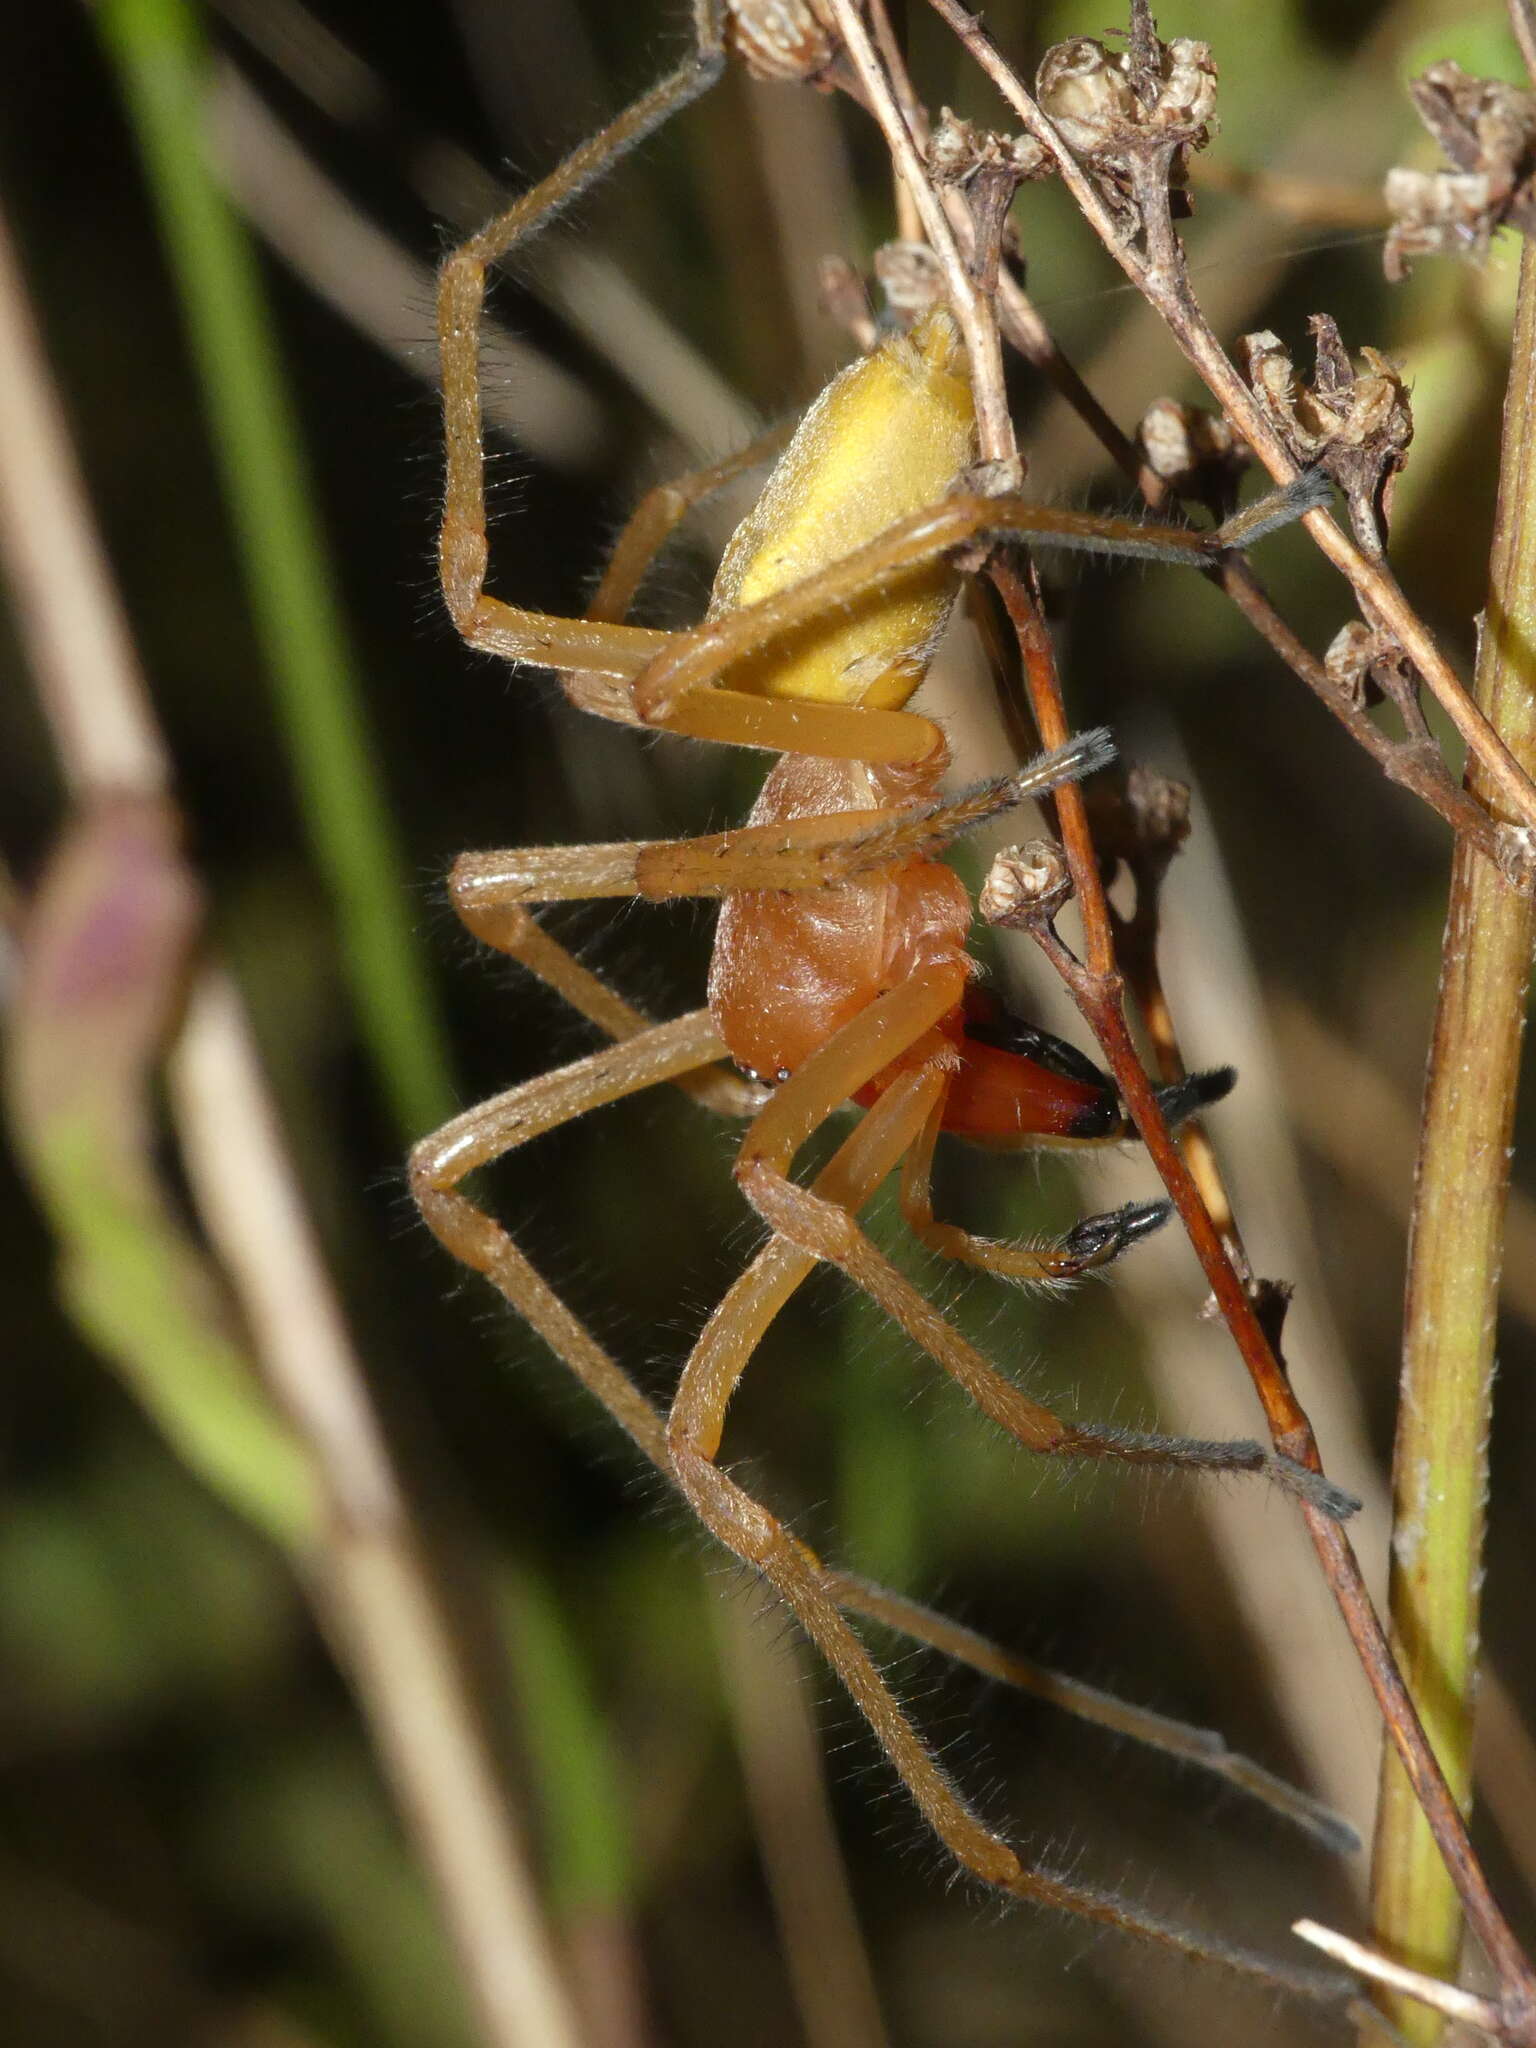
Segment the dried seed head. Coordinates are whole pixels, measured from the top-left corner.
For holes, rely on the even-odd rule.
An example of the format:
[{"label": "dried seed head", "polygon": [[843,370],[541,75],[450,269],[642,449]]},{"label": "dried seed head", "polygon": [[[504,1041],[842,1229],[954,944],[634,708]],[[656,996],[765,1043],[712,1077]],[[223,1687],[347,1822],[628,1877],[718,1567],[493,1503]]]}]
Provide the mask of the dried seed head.
[{"label": "dried seed head", "polygon": [[1171,858],[1187,841],[1191,826],[1191,792],[1188,784],[1135,762],[1127,770],[1124,797],[1125,809],[1134,832],[1134,845],[1136,852]]},{"label": "dried seed head", "polygon": [[1091,38],[1074,38],[1047,51],[1036,78],[1040,101],[1076,154],[1089,158],[1124,156],[1153,147],[1204,148],[1215,120],[1218,73],[1208,44],[1182,37],[1164,44],[1154,36],[1144,45],[1134,39],[1118,56]]},{"label": "dried seed head", "polygon": [[1217,72],[1208,44],[1180,37],[1166,43],[1158,38],[1145,0],[1133,0],[1131,29],[1124,50],[1116,54],[1091,38],[1074,38],[1047,51],[1037,74],[1038,98],[1071,149],[1089,167],[1116,216],[1120,232],[1127,241],[1147,231],[1153,206],[1166,216],[1189,211],[1184,185],[1188,153],[1205,147],[1215,122]]},{"label": "dried seed head", "polygon": [[1037,839],[997,854],[978,897],[978,908],[984,922],[1003,927],[1024,927],[1037,922],[1049,923],[1072,894],[1071,876],[1061,847],[1053,840]]},{"label": "dried seed head", "polygon": [[1125,64],[1094,39],[1079,36],[1052,47],[1041,62],[1036,81],[1039,101],[1075,154],[1091,158],[1123,147],[1128,137],[1133,137],[1142,111],[1125,72]]},{"label": "dried seed head", "polygon": [[1420,678],[1397,639],[1388,631],[1355,619],[1341,628],[1325,652],[1325,667],[1331,680],[1357,704],[1368,707],[1388,697],[1401,708],[1411,731],[1420,724],[1418,705]]},{"label": "dried seed head", "polygon": [[1163,397],[1149,405],[1138,427],[1136,439],[1146,464],[1181,497],[1194,498],[1208,505],[1221,518],[1236,506],[1238,479],[1253,459],[1251,450],[1225,415]]},{"label": "dried seed head", "polygon": [[1352,620],[1341,627],[1326,651],[1324,659],[1328,677],[1358,705],[1366,705],[1378,699],[1380,694],[1371,680],[1370,673],[1375,650],[1376,635],[1362,620]]},{"label": "dried seed head", "polygon": [[1191,827],[1191,795],[1189,785],[1138,763],[1128,763],[1122,775],[1099,777],[1084,790],[1093,841],[1106,876],[1116,864],[1123,864],[1136,879],[1138,915],[1148,890],[1155,892],[1169,866],[1187,840]]},{"label": "dried seed head", "polygon": [[1007,136],[977,127],[945,107],[934,128],[927,148],[927,165],[936,184],[964,186],[981,171],[1009,174],[1015,183],[1044,174],[1049,169],[1050,157],[1042,144],[1027,136]]},{"label": "dried seed head", "polygon": [[1298,385],[1292,360],[1277,336],[1267,330],[1245,337],[1241,345],[1250,382],[1266,416],[1300,466],[1319,465],[1346,492],[1357,539],[1375,555],[1383,551],[1393,480],[1404,465],[1413,430],[1411,402],[1402,375],[1390,360],[1372,347],[1361,348],[1364,370],[1355,370],[1331,315],[1316,315],[1308,322],[1315,344],[1315,372],[1311,385]]},{"label": "dried seed head", "polygon": [[818,80],[829,70],[840,45],[817,0],[727,0],[728,39],[752,76],[771,82],[800,82]]},{"label": "dried seed head", "polygon": [[1427,173],[1400,167],[1389,172],[1385,184],[1386,204],[1395,221],[1383,250],[1387,279],[1399,282],[1414,257],[1440,252],[1485,257],[1495,230],[1506,223],[1529,233],[1536,227],[1536,95],[1496,80],[1473,78],[1451,60],[1432,65],[1409,89],[1419,115],[1444,152],[1452,169]]}]

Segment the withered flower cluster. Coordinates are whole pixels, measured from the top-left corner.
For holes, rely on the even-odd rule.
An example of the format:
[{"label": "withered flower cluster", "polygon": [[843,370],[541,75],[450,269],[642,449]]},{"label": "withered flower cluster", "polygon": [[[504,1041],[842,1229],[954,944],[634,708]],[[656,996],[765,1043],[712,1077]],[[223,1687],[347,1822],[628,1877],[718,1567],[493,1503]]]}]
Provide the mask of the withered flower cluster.
[{"label": "withered flower cluster", "polygon": [[1433,65],[1408,88],[1419,115],[1449,160],[1451,169],[1428,172],[1399,167],[1387,173],[1384,194],[1394,222],[1383,250],[1387,279],[1400,282],[1414,257],[1443,253],[1484,257],[1496,229],[1507,225],[1529,233],[1536,224],[1536,95],[1500,81],[1469,76],[1452,60]]}]

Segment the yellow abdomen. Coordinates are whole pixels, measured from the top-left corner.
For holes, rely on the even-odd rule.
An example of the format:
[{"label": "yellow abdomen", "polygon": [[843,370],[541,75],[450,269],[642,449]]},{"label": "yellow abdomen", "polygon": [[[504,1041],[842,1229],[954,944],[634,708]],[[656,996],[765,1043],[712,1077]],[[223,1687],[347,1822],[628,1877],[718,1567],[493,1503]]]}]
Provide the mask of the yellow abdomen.
[{"label": "yellow abdomen", "polygon": [[[938,309],[835,377],[806,415],[757,502],[728,545],[711,596],[710,617],[773,595],[869,543],[900,518],[941,500],[975,457],[974,405],[958,334],[948,310]],[[921,679],[954,600],[958,579],[943,563],[894,580],[851,605],[835,622],[784,637],[767,651],[729,669],[720,680],[735,691],[900,709]]]}]

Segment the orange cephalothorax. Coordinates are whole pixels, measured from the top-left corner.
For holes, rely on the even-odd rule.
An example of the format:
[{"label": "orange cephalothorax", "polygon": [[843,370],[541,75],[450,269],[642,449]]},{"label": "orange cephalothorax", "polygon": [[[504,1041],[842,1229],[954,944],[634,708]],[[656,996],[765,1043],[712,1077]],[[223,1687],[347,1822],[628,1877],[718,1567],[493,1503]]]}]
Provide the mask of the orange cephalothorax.
[{"label": "orange cephalothorax", "polygon": [[[737,1065],[767,1080],[783,1079],[877,997],[927,966],[963,960],[973,909],[960,877],[940,861],[910,857],[825,890],[813,892],[739,891],[727,897],[722,906],[709,982],[710,1009]],[[770,773],[749,820],[754,825],[879,805],[888,799],[873,771],[861,764],[787,755]]]}]

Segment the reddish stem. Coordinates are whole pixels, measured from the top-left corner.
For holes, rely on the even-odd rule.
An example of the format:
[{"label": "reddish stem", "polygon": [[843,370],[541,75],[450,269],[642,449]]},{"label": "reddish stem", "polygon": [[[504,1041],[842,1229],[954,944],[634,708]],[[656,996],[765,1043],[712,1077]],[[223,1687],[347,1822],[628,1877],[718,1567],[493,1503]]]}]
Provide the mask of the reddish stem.
[{"label": "reddish stem", "polygon": [[[1058,819],[1084,930],[1086,959],[1078,960],[1047,923],[1033,925],[1032,935],[1059,972],[1095,1037],[1179,1215],[1264,1409],[1275,1450],[1319,1474],[1322,1464],[1309,1420],[1290,1386],[1287,1373],[1159,1107],[1152,1081],[1138,1056],[1125,1015],[1124,982],[1115,955],[1111,917],[1081,789],[1069,784],[1056,793]],[[1536,2048],[1536,1977],[1496,1903],[1472,1849],[1463,1816],[1440,1769],[1368,1594],[1350,1541],[1339,1523],[1302,1502],[1309,1535],[1383,1717],[1468,1916],[1500,1978],[1505,2039],[1524,2048]],[[1043,746],[1064,744],[1070,732],[1053,651],[1035,590],[1008,564],[994,561],[989,570],[1018,638],[1030,700]]]}]

